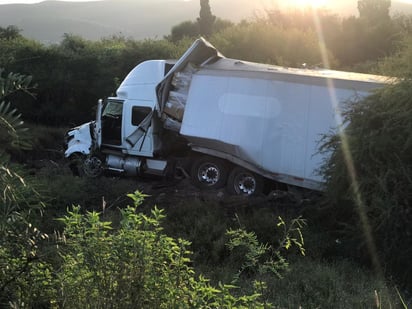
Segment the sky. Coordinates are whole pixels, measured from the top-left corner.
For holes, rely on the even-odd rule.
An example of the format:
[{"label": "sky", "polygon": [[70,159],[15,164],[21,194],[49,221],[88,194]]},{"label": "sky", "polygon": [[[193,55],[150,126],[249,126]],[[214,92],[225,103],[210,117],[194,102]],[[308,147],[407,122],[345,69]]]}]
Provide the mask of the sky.
[{"label": "sky", "polygon": [[[42,2],[42,0],[0,0],[0,5],[5,4],[18,4],[16,3],[32,4]],[[57,0],[59,1],[76,2],[87,2],[98,1],[102,1],[100,0]]]},{"label": "sky", "polygon": [[[331,4],[333,4],[333,2],[339,2],[339,0],[289,0],[289,2],[293,2],[295,6],[306,6],[311,5],[316,7]],[[28,4],[33,3],[38,3],[43,1],[45,0],[0,0],[0,5],[3,4],[24,3]],[[78,2],[80,2],[103,1],[101,0],[57,0],[57,1]],[[409,3],[412,4],[412,0],[396,0],[399,2]],[[190,0],[182,0],[185,1],[192,1]]]},{"label": "sky", "polygon": [[[299,7],[300,6],[305,7],[309,6],[318,7],[326,6],[336,4],[343,0],[287,0],[288,4],[292,4],[292,6],[295,6]],[[10,4],[23,3],[27,4],[34,3],[38,3],[43,1],[45,0],[0,0],[0,5],[5,4]],[[78,2],[85,2],[100,1],[104,1],[102,0],[58,0],[56,1]],[[395,1],[400,2],[412,4],[412,0],[397,0]],[[274,0],[280,2],[286,0]],[[192,0],[181,0],[184,1],[194,1]]]}]

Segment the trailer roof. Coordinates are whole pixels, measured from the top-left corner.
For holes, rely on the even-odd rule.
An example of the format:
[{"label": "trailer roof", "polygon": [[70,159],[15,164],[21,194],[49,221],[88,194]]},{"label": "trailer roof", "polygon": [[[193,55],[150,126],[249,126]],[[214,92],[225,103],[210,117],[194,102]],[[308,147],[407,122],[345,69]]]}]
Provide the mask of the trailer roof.
[{"label": "trailer roof", "polygon": [[291,77],[289,78],[298,77],[312,77],[324,79],[342,80],[349,81],[356,81],[368,83],[380,84],[392,82],[393,78],[377,75],[331,70],[319,68],[317,69],[294,68],[263,64],[228,58],[219,58],[217,61],[203,66],[202,69],[245,72],[266,73],[271,73]]},{"label": "trailer roof", "polygon": [[160,115],[167,99],[171,86],[170,86],[173,75],[182,70],[189,62],[200,69],[195,74],[209,74],[215,76],[235,76],[251,78],[260,78],[281,80],[287,82],[298,83],[302,83],[310,85],[331,86],[329,82],[332,81],[333,87],[352,89],[356,91],[367,91],[380,87],[384,84],[395,82],[394,78],[382,76],[349,72],[320,69],[291,68],[250,62],[234,59],[226,58],[212,45],[204,39],[200,38],[193,43],[192,45],[176,63],[162,81],[156,86],[156,91],[158,102],[158,110]]}]

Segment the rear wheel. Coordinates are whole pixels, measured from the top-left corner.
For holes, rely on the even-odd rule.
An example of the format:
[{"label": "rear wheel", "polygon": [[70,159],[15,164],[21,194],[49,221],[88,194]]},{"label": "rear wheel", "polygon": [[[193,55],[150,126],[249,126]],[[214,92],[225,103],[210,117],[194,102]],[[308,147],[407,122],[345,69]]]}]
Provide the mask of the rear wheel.
[{"label": "rear wheel", "polygon": [[229,193],[237,195],[243,195],[248,196],[260,194],[263,190],[263,178],[260,176],[248,170],[241,167],[235,167],[231,172],[228,179],[227,184],[227,189]]},{"label": "rear wheel", "polygon": [[225,184],[227,180],[227,169],[226,165],[223,160],[217,158],[209,157],[201,157],[196,159],[192,167],[191,172],[191,177],[193,184],[200,188],[207,189],[217,189],[222,188]]}]

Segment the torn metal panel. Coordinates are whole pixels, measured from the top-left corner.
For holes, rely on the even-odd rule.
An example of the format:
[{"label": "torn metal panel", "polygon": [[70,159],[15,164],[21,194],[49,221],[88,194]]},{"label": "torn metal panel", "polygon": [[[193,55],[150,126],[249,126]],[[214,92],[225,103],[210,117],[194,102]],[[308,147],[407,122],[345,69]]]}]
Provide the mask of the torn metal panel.
[{"label": "torn metal panel", "polygon": [[224,57],[217,49],[204,39],[200,38],[201,39],[196,40],[192,45],[175,64],[162,81],[156,86],[157,104],[158,104],[157,109],[160,117],[164,109],[164,107],[169,95],[169,91],[172,90],[171,85],[173,78],[175,74],[181,71],[190,63],[193,65],[199,66],[206,62],[213,61],[220,58]]}]

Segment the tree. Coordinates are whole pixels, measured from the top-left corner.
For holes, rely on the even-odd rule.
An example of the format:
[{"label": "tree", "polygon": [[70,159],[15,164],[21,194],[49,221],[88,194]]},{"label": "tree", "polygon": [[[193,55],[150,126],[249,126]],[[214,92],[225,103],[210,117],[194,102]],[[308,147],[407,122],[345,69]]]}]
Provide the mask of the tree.
[{"label": "tree", "polygon": [[199,25],[197,22],[189,21],[184,21],[172,27],[170,40],[173,42],[177,42],[185,37],[193,38],[198,36],[199,34]]},{"label": "tree", "polygon": [[352,67],[359,64],[367,62],[375,62],[380,58],[388,56],[395,50],[397,41],[399,40],[399,32],[391,18],[389,12],[391,0],[359,0],[358,5],[359,17],[352,16],[342,20],[342,34],[339,41],[336,44],[334,50],[338,59],[340,59],[343,67]]},{"label": "tree", "polygon": [[374,60],[386,56],[392,52],[393,52],[395,40],[398,40],[397,29],[395,28],[390,16],[390,12],[391,0],[358,0],[359,21],[362,28],[358,34],[362,43],[359,47],[364,51],[364,57],[363,61],[368,60]]},{"label": "tree", "polygon": [[213,25],[215,21],[216,17],[212,14],[211,9],[209,4],[209,0],[200,0],[200,7],[199,18],[197,19],[199,26],[199,30],[200,34],[206,37],[209,37],[213,32]]},{"label": "tree", "polygon": [[359,15],[361,19],[365,19],[368,23],[372,24],[375,23],[379,23],[390,20],[390,16],[389,12],[391,5],[391,0],[358,0],[358,7]]},{"label": "tree", "polygon": [[0,28],[0,41],[1,39],[10,40],[15,39],[21,37],[22,37],[20,33],[22,31],[18,27],[13,25],[10,25],[5,28],[1,27]]},{"label": "tree", "polygon": [[[256,62],[267,63],[288,66],[299,67],[304,63],[310,66],[315,66],[322,62],[322,57],[318,46],[318,39],[315,32],[309,30],[305,32],[295,28],[285,29],[268,23],[264,21],[256,22],[243,22],[233,27],[229,27],[222,31],[213,35],[212,41],[215,46],[219,46],[219,49],[225,56],[233,58]],[[332,64],[335,61],[332,55],[327,54]]]}]

